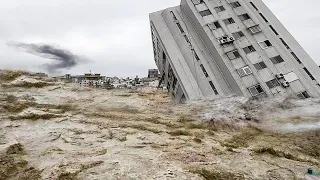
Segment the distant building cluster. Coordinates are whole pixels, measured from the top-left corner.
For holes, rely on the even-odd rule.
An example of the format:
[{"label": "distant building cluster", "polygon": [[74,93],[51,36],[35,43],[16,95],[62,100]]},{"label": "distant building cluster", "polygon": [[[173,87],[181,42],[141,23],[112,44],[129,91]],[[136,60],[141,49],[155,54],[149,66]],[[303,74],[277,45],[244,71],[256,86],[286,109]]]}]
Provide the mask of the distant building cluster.
[{"label": "distant building cluster", "polygon": [[158,85],[159,74],[157,69],[151,69],[149,70],[148,71],[148,77],[140,78],[137,75],[135,78],[131,78],[127,77],[127,78],[112,77],[102,76],[101,74],[93,73],[86,73],[83,75],[76,75],[66,74],[65,76],[55,77],[57,79],[63,80],[68,82],[72,82],[76,84],[81,87],[94,88],[110,89],[117,88],[128,88],[146,86],[152,86],[157,87]]}]

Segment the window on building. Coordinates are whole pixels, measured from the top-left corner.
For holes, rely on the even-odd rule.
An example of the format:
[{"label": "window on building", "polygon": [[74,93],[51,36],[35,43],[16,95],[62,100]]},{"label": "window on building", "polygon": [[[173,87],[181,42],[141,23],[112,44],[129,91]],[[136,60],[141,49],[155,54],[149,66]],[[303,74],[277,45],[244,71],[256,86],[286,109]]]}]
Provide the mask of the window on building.
[{"label": "window on building", "polygon": [[193,4],[196,5],[203,3],[203,0],[192,0]]},{"label": "window on building", "polygon": [[202,64],[200,66],[206,78],[207,77],[209,76],[206,70]]},{"label": "window on building", "polygon": [[176,24],[179,29],[181,33],[184,33],[184,31],[180,23],[176,23]]},{"label": "window on building", "polygon": [[188,39],[187,35],[184,35],[184,37],[186,41],[186,42],[190,44],[189,37]]},{"label": "window on building", "polygon": [[279,35],[277,31],[274,29],[272,25],[269,25],[270,29],[277,35]]},{"label": "window on building", "polygon": [[299,64],[303,64],[302,63],[295,53],[293,52],[291,52],[292,56],[296,59]]},{"label": "window on building", "polygon": [[238,51],[239,50],[235,50],[227,53],[226,54],[230,60],[236,59],[241,57]]},{"label": "window on building", "polygon": [[272,46],[271,42],[269,40],[265,40],[267,41],[259,42],[260,47],[263,49],[265,49]]},{"label": "window on building", "polygon": [[177,20],[177,18],[173,12],[174,11],[170,11],[171,14],[174,20]]},{"label": "window on building", "polygon": [[258,11],[259,9],[255,6],[256,5],[252,2],[249,3],[254,7],[254,9]]},{"label": "window on building", "polygon": [[218,91],[217,90],[212,81],[209,81],[209,83],[215,94],[215,95],[219,95]]},{"label": "window on building", "polygon": [[232,18],[227,18],[229,19],[224,19],[223,22],[227,25],[235,23],[234,19]]},{"label": "window on building", "polygon": [[305,68],[303,68],[308,75],[312,80],[316,80],[315,79],[311,73],[310,73],[308,69],[304,67]]},{"label": "window on building", "polygon": [[230,3],[231,7],[234,8],[240,7],[242,5],[237,1],[235,2]]},{"label": "window on building", "polygon": [[278,56],[276,56],[269,59],[271,60],[273,64],[277,64],[285,61],[283,59],[280,55]]},{"label": "window on building", "polygon": [[239,16],[239,17],[241,21],[245,21],[246,20],[251,19],[250,16],[246,13]]},{"label": "window on building", "polygon": [[254,47],[251,45],[250,46],[243,48],[244,52],[247,54],[251,53],[256,51]]},{"label": "window on building", "polygon": [[263,18],[265,22],[268,23],[268,21],[265,16],[261,13],[258,14],[262,17],[262,20]]},{"label": "window on building", "polygon": [[310,98],[310,95],[306,92],[308,91],[303,91],[305,92],[302,92],[296,95],[301,99],[305,99]]},{"label": "window on building", "polygon": [[261,86],[261,85],[258,84],[258,85],[253,86],[249,88],[248,89],[252,96],[256,96],[264,93],[264,91]]},{"label": "window on building", "polygon": [[195,59],[198,61],[200,60],[200,59],[196,52],[193,50]]},{"label": "window on building", "polygon": [[267,86],[271,89],[275,87],[280,86],[280,84],[277,79],[272,79],[274,80],[269,80],[271,81],[266,82]]},{"label": "window on building", "polygon": [[286,42],[281,38],[280,39],[284,46],[288,49],[290,49],[290,48]]},{"label": "window on building", "polygon": [[245,36],[243,32],[241,31],[233,33],[232,34],[235,39],[238,39],[244,36]]},{"label": "window on building", "polygon": [[202,17],[207,16],[212,14],[210,10],[208,8],[207,10],[201,11],[199,12]]},{"label": "window on building", "polygon": [[254,34],[255,34],[262,31],[261,27],[258,25],[251,27],[249,29],[253,35]]},{"label": "window on building", "polygon": [[208,26],[211,30],[215,30],[216,29],[221,28],[221,26],[219,22],[217,20],[216,22],[210,23],[209,22]]},{"label": "window on building", "polygon": [[256,69],[259,70],[267,68],[266,64],[262,61],[263,62],[258,62],[260,63],[253,64]]},{"label": "window on building", "polygon": [[225,10],[224,6],[217,6],[219,7],[215,7],[216,12],[218,13],[224,11],[225,11]]},{"label": "window on building", "polygon": [[247,66],[242,68],[241,68],[237,70],[237,71],[240,76],[241,77],[242,77],[252,74],[252,73],[251,69]]}]

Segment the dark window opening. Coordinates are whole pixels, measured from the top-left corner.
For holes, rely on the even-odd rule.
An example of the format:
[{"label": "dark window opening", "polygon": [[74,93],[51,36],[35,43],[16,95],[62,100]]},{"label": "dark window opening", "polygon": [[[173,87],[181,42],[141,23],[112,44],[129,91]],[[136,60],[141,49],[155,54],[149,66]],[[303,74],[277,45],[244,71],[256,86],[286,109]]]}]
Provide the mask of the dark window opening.
[{"label": "dark window opening", "polygon": [[256,51],[254,47],[252,45],[244,48],[243,49],[246,54],[248,54]]},{"label": "dark window opening", "polygon": [[302,63],[295,53],[293,52],[291,52],[292,56],[296,59],[299,64],[303,64]]},{"label": "dark window opening", "polygon": [[258,14],[263,18],[266,23],[268,23],[268,21],[265,16],[261,13]]},{"label": "dark window opening", "polygon": [[196,5],[203,3],[204,3],[203,0],[192,0],[193,4]]},{"label": "dark window opening", "polygon": [[212,14],[210,10],[209,9],[207,10],[201,11],[199,12],[202,17],[207,16]]},{"label": "dark window opening", "polygon": [[252,2],[249,3],[254,7],[254,9],[258,11],[259,9],[255,6],[256,5]]},{"label": "dark window opening", "polygon": [[206,78],[207,77],[209,76],[206,70],[202,64],[200,66]]},{"label": "dark window opening", "polygon": [[258,25],[251,27],[249,29],[253,35],[254,34],[255,34],[262,31],[261,27]]},{"label": "dark window opening", "polygon": [[223,20],[226,25],[232,24],[235,23],[234,19],[232,18],[227,18],[229,19],[225,19]]},{"label": "dark window opening", "polygon": [[184,33],[184,31],[180,23],[176,23],[176,24],[179,29],[181,33]]},{"label": "dark window opening", "polygon": [[217,21],[209,24],[208,23],[208,27],[212,30],[216,30],[215,29],[221,28],[221,26],[219,22]]},{"label": "dark window opening", "polygon": [[260,63],[253,64],[256,69],[259,70],[267,68],[266,64],[263,62],[258,62]]},{"label": "dark window opening", "polygon": [[275,57],[269,59],[271,60],[273,64],[277,64],[285,61],[283,59],[279,54],[279,56],[275,56]]},{"label": "dark window opening", "polygon": [[303,91],[305,92],[302,92],[296,95],[301,99],[305,99],[310,98],[310,95],[306,92],[308,91]]},{"label": "dark window opening", "polygon": [[308,69],[304,67],[305,68],[303,68],[308,75],[312,80],[316,80],[315,79],[311,73],[310,73]]},{"label": "dark window opening", "polygon": [[267,82],[266,81],[267,86],[271,89],[275,87],[280,86],[280,82],[279,84],[278,80],[274,79],[272,80],[271,80]]},{"label": "dark window opening", "polygon": [[237,1],[229,4],[232,6],[230,7],[235,8],[240,7],[242,5]]},{"label": "dark window opening", "polygon": [[194,55],[196,60],[199,61],[200,59],[196,52],[194,50]]},{"label": "dark window opening", "polygon": [[244,36],[245,36],[243,32],[241,31],[233,33],[232,34],[235,39],[238,39]]},{"label": "dark window opening", "polygon": [[243,21],[250,19],[251,19],[249,15],[246,13],[247,14],[243,14],[239,16],[240,20]]},{"label": "dark window opening", "polygon": [[212,81],[209,81],[209,83],[215,94],[215,95],[219,95],[218,91],[217,90]]},{"label": "dark window opening", "polygon": [[281,38],[280,39],[284,46],[288,49],[290,49],[290,48],[286,42]]},{"label": "dark window opening", "polygon": [[249,88],[248,89],[250,92],[252,96],[256,96],[260,94],[264,93],[264,91],[261,86],[262,85],[257,85]]},{"label": "dark window opening", "polygon": [[225,9],[223,6],[217,6],[219,7],[215,7],[216,12],[218,12],[218,13],[226,10]]},{"label": "dark window opening", "polygon": [[221,28],[221,26],[219,22],[218,21],[213,23],[216,27],[217,28]]},{"label": "dark window opening", "polygon": [[174,20],[177,20],[177,18],[173,12],[174,11],[170,11],[171,14]]},{"label": "dark window opening", "polygon": [[236,59],[241,57],[238,51],[239,50],[236,50],[226,53],[227,57],[231,60]]},{"label": "dark window opening", "polygon": [[186,42],[190,44],[189,37],[188,39],[187,35],[184,35],[184,37],[186,41]]},{"label": "dark window opening", "polygon": [[273,32],[277,35],[279,35],[277,31],[272,27],[274,26],[269,25],[269,26]]},{"label": "dark window opening", "polygon": [[271,42],[269,40],[265,40],[267,41],[259,42],[260,47],[263,49],[265,49],[272,46]]}]

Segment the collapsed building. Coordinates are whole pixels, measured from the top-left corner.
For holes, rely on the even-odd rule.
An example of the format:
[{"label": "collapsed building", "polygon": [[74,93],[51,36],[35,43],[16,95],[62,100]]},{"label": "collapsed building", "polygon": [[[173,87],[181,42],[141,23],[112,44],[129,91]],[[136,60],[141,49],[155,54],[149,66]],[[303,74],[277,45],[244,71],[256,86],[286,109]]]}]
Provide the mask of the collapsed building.
[{"label": "collapsed building", "polygon": [[320,71],[317,65],[282,24],[261,0],[181,0],[181,5],[150,14],[152,39],[155,61],[160,73],[160,82],[165,85],[176,103],[187,100],[213,98],[233,95],[251,97],[261,97],[283,95],[295,95],[301,98],[320,97]]}]

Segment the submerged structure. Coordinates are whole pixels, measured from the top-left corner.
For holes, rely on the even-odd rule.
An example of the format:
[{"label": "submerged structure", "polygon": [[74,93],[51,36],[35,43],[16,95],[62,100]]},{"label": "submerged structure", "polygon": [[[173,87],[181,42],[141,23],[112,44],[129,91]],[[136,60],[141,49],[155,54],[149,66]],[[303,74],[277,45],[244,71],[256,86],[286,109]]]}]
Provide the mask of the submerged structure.
[{"label": "submerged structure", "polygon": [[161,78],[160,83],[164,83],[175,102],[180,102],[185,100],[202,99],[233,95],[251,97],[286,95],[295,95],[301,98],[320,97],[320,69],[307,53],[261,0],[181,0],[180,6],[170,8],[150,14],[150,19],[154,54]]}]

